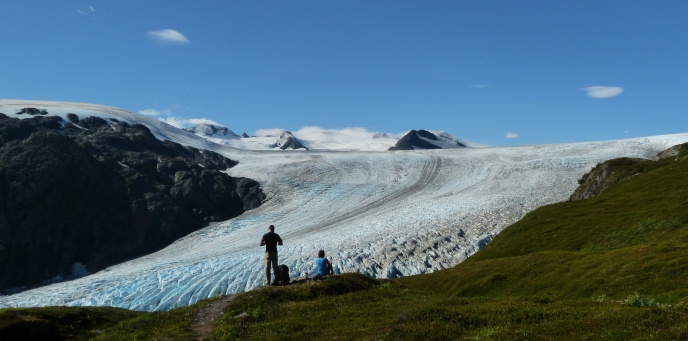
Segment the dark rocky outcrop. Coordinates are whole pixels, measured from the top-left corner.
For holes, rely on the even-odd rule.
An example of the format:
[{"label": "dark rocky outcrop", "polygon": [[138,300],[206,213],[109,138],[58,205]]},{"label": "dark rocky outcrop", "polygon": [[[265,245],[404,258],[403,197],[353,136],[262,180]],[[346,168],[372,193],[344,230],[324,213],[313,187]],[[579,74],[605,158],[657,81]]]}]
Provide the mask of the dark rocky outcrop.
[{"label": "dark rocky outcrop", "polygon": [[676,145],[657,154],[657,155],[652,159],[656,161],[665,159],[670,158],[674,158],[677,160],[682,159],[688,156],[688,144],[682,144],[680,145]]},{"label": "dark rocky outcrop", "polygon": [[93,117],[83,118],[68,114],[68,121],[59,117],[37,116],[21,120],[0,114],[0,290],[21,287],[29,287],[94,272],[119,262],[158,250],[175,240],[212,222],[229,219],[260,205],[265,198],[257,182],[245,178],[233,178],[221,172],[237,163],[215,153],[156,139],[146,126]]},{"label": "dark rocky outcrop", "polygon": [[584,175],[579,181],[579,186],[570,197],[569,201],[581,200],[598,195],[614,184],[626,177],[624,176],[620,176],[619,170],[628,166],[632,166],[643,159],[623,158],[618,159],[610,160],[596,165],[592,170]]},{"label": "dark rocky outcrop", "polygon": [[291,150],[302,149],[308,150],[308,148],[301,143],[290,131],[284,131],[280,136],[278,140],[270,147],[274,148],[278,148],[282,150],[293,149]]},{"label": "dark rocky outcrop", "polygon": [[[426,130],[412,130],[404,136],[393,146],[388,149],[389,151],[398,150],[430,149],[442,149],[441,144],[438,137],[434,134]],[[455,142],[457,147],[466,147],[465,145],[459,142]],[[427,140],[435,141],[439,144],[434,144]]]},{"label": "dark rocky outcrop", "polygon": [[228,138],[235,138],[237,139],[241,137],[239,136],[229,129],[225,127],[208,124],[199,124],[195,126],[183,130],[199,135],[212,136],[218,136]]},{"label": "dark rocky outcrop", "polygon": [[621,158],[609,160],[598,164],[589,172],[584,175],[579,180],[579,186],[570,197],[569,201],[580,200],[596,196],[618,183],[631,177],[659,167],[664,162],[670,161],[671,158],[685,158],[688,154],[688,144],[684,144],[674,146],[657,154],[652,160],[633,158]]}]

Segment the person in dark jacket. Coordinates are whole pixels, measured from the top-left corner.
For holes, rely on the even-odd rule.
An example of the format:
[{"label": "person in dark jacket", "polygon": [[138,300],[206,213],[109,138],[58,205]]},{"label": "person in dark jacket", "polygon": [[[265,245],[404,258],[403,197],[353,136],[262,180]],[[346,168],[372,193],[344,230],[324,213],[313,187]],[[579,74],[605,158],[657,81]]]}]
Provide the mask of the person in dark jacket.
[{"label": "person in dark jacket", "polygon": [[275,225],[269,225],[269,231],[263,235],[260,242],[260,246],[266,245],[264,260],[265,265],[266,285],[270,285],[271,278],[271,274],[270,269],[272,268],[274,275],[274,280],[273,285],[276,285],[279,278],[278,259],[277,245],[283,245],[283,241],[278,234],[274,233]]}]

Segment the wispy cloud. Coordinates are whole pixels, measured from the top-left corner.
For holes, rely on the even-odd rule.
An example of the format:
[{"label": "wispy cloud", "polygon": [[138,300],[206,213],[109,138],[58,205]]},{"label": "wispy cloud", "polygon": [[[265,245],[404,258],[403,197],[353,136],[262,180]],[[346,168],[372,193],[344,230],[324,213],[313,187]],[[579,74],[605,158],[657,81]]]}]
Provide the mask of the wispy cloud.
[{"label": "wispy cloud", "polygon": [[212,120],[204,118],[193,118],[189,119],[178,117],[169,116],[171,117],[163,117],[157,118],[161,121],[171,125],[178,128],[186,128],[200,124],[209,124],[217,126],[224,126]]},{"label": "wispy cloud", "polygon": [[591,87],[582,88],[581,90],[586,92],[586,96],[592,97],[593,98],[602,99],[615,97],[621,94],[625,90],[621,87],[615,86],[589,86]]},{"label": "wispy cloud", "polygon": [[138,111],[138,113],[147,116],[159,116],[163,114],[163,113],[156,109],[146,109]]},{"label": "wispy cloud", "polygon": [[278,136],[283,133],[286,129],[276,128],[269,128],[267,129],[259,129],[255,132],[255,136],[261,136],[259,137],[268,136]]},{"label": "wispy cloud", "polygon": [[157,117],[161,121],[176,127],[179,128],[185,128],[203,123],[210,124],[218,126],[222,126],[222,125],[212,120],[204,118],[185,118],[174,116],[174,111],[181,107],[178,105],[174,104],[169,107],[161,110],[152,108],[140,110],[137,112],[140,114],[153,117]]},{"label": "wispy cloud", "polygon": [[520,134],[512,132],[507,132],[505,136],[505,138],[512,139],[518,138]]},{"label": "wispy cloud", "polygon": [[327,129],[315,126],[308,126],[300,129],[294,134],[298,136],[310,140],[315,140],[323,142],[335,142],[356,141],[370,141],[390,139],[395,141],[402,137],[405,133],[396,134],[388,133],[372,132],[364,128],[358,127],[351,127],[340,129]]},{"label": "wispy cloud", "polygon": [[478,89],[482,89],[486,88],[490,86],[489,84],[474,84],[469,87],[471,88]]},{"label": "wispy cloud", "polygon": [[218,126],[222,126],[221,124],[209,119],[203,118],[192,118],[188,120],[189,124],[193,125],[204,124],[210,124]]},{"label": "wispy cloud", "polygon": [[183,45],[190,43],[189,39],[186,38],[183,34],[178,31],[171,29],[163,29],[165,30],[151,31],[147,32],[148,37],[153,40],[162,43],[174,44]]},{"label": "wispy cloud", "polygon": [[[358,127],[352,127],[340,129],[328,129],[315,126],[308,126],[292,132],[292,134],[310,148],[325,150],[386,150],[397,142],[405,133],[398,134],[374,132]],[[261,137],[272,137],[279,136],[285,129],[273,128],[275,129],[261,129],[255,132],[254,136]]]},{"label": "wispy cloud", "polygon": [[86,9],[80,9],[82,8],[77,9],[77,13],[81,15],[88,15],[96,12],[95,8],[92,6],[90,6]]}]

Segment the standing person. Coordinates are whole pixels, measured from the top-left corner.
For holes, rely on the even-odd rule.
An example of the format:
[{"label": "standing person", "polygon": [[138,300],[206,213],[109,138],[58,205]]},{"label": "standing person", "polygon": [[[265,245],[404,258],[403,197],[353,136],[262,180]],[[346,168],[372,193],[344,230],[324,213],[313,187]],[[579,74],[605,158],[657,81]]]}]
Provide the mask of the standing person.
[{"label": "standing person", "polygon": [[315,281],[323,279],[323,276],[329,275],[333,272],[332,268],[331,257],[329,259],[325,258],[325,250],[319,250],[318,254],[318,258],[316,258],[316,268],[317,272],[310,278]]},{"label": "standing person", "polygon": [[266,285],[270,285],[271,276],[270,269],[272,268],[275,277],[274,280],[273,285],[276,285],[279,279],[278,258],[277,245],[283,245],[283,241],[278,234],[274,233],[275,225],[269,225],[269,231],[263,235],[260,242],[260,246],[266,245],[266,247],[264,259],[265,265]]}]

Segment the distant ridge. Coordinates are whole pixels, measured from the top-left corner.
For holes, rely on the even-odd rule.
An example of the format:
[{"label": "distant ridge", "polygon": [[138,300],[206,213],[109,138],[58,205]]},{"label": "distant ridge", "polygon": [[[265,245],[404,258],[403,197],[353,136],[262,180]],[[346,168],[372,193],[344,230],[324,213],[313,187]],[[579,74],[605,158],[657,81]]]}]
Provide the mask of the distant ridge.
[{"label": "distant ridge", "polygon": [[226,139],[237,139],[241,138],[241,137],[229,129],[225,127],[202,123],[192,127],[183,129],[187,131],[203,137],[220,137]]}]

